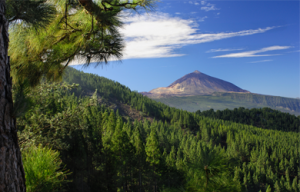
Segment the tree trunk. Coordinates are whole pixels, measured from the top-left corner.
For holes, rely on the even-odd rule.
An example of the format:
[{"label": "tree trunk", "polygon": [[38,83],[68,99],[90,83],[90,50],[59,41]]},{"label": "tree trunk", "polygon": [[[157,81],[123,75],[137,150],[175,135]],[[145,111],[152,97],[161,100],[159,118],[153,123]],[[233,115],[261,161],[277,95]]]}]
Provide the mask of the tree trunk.
[{"label": "tree trunk", "polygon": [[25,183],[25,175],[22,163],[21,155],[20,150],[18,143],[16,124],[16,120],[12,113],[13,109],[12,91],[12,80],[10,76],[10,67],[8,53],[8,44],[9,40],[8,33],[8,22],[4,16],[5,10],[5,0],[0,0],[0,192],[26,192]]},{"label": "tree trunk", "polygon": [[142,184],[141,171],[141,167],[139,167],[139,192],[142,192]]}]

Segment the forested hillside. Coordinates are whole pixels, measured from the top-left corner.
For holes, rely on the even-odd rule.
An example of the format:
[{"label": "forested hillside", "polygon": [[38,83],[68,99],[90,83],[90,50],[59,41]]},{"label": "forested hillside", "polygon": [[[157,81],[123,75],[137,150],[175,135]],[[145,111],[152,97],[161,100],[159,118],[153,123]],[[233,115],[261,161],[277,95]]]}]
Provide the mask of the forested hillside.
[{"label": "forested hillside", "polygon": [[231,121],[244,124],[251,125],[262,128],[267,129],[279,130],[284,131],[288,131],[299,132],[300,126],[300,116],[297,117],[288,113],[284,113],[267,107],[258,109],[257,108],[247,109],[242,107],[232,110],[226,109],[221,111],[219,110],[215,111],[212,109],[205,111],[201,112],[200,110],[196,111],[196,114],[207,117]]},{"label": "forested hillside", "polygon": [[[42,84],[27,94],[32,104],[29,110],[17,120],[20,143],[24,150],[31,145],[39,145],[51,147],[55,150],[60,152],[62,162],[70,172],[67,178],[70,181],[63,186],[68,191],[105,191],[109,192],[118,191],[188,191],[247,191],[252,192],[263,191],[291,191],[295,192],[300,190],[300,173],[299,132],[285,132],[291,125],[283,125],[279,128],[262,129],[249,125],[207,117],[200,114],[176,109],[143,96],[118,83],[99,76],[88,74],[69,68],[64,75],[64,83],[52,84]],[[132,121],[129,113],[120,114],[118,107],[110,108],[113,102],[117,104],[127,105],[133,110],[138,110],[145,119],[141,121]],[[75,83],[80,85],[67,85]]]}]

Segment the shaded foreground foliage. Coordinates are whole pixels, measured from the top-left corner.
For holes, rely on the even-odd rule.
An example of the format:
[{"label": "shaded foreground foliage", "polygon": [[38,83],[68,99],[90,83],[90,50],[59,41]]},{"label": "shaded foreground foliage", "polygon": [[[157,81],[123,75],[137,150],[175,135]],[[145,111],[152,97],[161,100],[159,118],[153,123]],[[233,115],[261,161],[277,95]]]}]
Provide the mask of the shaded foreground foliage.
[{"label": "shaded foreground foliage", "polygon": [[26,180],[26,190],[29,192],[34,192],[38,191],[49,192],[60,190],[63,188],[63,184],[67,183],[66,176],[70,173],[61,166],[62,163],[59,157],[59,153],[46,147],[38,146],[31,145],[26,147],[22,152],[22,157],[25,174]]},{"label": "shaded foreground foliage", "polygon": [[[67,177],[71,182],[64,187],[68,191],[232,191],[299,191],[300,162],[299,147],[299,133],[262,129],[249,125],[209,118],[185,111],[172,108],[143,96],[116,82],[94,75],[86,74],[69,68],[64,77],[64,82],[75,83],[81,85],[53,84],[42,84],[28,94],[34,104],[18,121],[20,143],[24,146],[28,144],[48,146],[60,152],[63,164],[73,173]],[[155,118],[153,121],[131,122],[128,117],[119,115],[118,110],[114,111],[105,105],[105,100],[116,100],[139,110],[142,114]],[[84,96],[91,91],[95,92],[91,97]]]}]

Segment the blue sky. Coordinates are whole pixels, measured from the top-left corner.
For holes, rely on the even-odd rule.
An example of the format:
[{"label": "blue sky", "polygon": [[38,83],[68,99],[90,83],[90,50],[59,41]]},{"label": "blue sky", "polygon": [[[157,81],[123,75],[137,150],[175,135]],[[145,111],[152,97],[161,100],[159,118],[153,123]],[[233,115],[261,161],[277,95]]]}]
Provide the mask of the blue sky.
[{"label": "blue sky", "polygon": [[125,14],[124,18],[125,26],[120,30],[124,37],[126,46],[124,50],[122,62],[112,61],[107,65],[95,67],[82,68],[82,63],[74,61],[71,66],[88,73],[93,73],[117,81],[133,90],[141,92],[160,87],[165,87],[181,77],[196,70],[206,74],[232,83],[243,89],[255,93],[295,98],[300,97],[299,84],[300,79],[299,56],[299,7],[299,1],[203,1],[161,0],[158,4],[155,12],[137,14]]}]

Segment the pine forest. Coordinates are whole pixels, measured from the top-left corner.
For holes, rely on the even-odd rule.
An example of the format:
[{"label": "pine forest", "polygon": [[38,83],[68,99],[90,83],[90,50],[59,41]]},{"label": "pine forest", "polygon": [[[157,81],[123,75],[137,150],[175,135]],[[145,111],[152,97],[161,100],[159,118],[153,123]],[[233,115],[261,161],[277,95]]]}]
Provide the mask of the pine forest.
[{"label": "pine forest", "polygon": [[[216,111],[198,111],[193,113],[173,108],[166,105],[152,100],[118,83],[97,75],[87,74],[68,67],[65,72],[61,83],[49,83],[45,80],[33,90],[27,91],[25,95],[19,94],[18,89],[14,89],[15,108],[17,120],[19,142],[21,146],[25,172],[32,173],[32,180],[30,174],[26,175],[26,185],[32,187],[32,191],[62,190],[69,191],[107,191],[172,192],[191,191],[231,192],[236,191],[251,192],[290,191],[296,192],[300,190],[299,117],[294,116],[267,108],[251,110],[241,108],[233,110]],[[55,171],[56,184],[45,177],[44,182],[30,183],[35,177],[33,167],[25,164],[31,157],[27,155],[31,152],[33,145],[36,151],[46,149],[56,155],[56,160],[60,162]],[[47,183],[53,188],[47,187]]]}]

